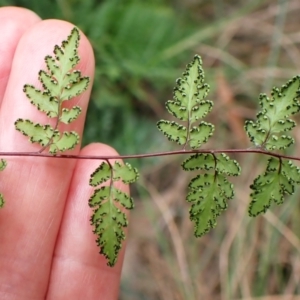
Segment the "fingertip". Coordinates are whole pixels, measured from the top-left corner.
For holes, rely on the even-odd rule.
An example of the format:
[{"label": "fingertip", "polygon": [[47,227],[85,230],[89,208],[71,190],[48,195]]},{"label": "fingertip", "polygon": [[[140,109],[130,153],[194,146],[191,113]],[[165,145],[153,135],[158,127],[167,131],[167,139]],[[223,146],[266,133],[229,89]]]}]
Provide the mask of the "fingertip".
[{"label": "fingertip", "polygon": [[33,24],[40,21],[41,20],[39,16],[34,12],[26,8],[11,6],[0,7],[0,18],[3,20],[11,21],[11,24],[14,25],[13,23],[17,22],[18,23],[23,24],[23,28],[26,28],[26,24]]},{"label": "fingertip", "polygon": [[81,149],[81,155],[85,155],[106,156],[119,156],[118,152],[112,147],[106,144],[100,143],[91,143]]},{"label": "fingertip", "polygon": [[20,40],[23,34],[36,23],[40,22],[41,19],[33,12],[27,9],[18,7],[11,7],[9,6],[0,8],[0,15],[1,37],[2,41],[6,41],[1,43],[0,44],[0,103],[4,96],[5,91],[7,83],[10,73],[13,59],[15,51]]}]

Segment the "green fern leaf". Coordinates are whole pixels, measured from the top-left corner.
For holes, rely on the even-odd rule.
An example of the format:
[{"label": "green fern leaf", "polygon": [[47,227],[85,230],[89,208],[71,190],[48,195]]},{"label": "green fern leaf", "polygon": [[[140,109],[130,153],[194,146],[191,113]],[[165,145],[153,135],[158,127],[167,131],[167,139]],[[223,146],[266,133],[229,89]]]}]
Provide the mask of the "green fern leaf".
[{"label": "green fern leaf", "polygon": [[182,106],[181,102],[177,101],[168,100],[166,103],[166,107],[169,112],[175,117],[183,121],[188,121],[189,117],[189,113],[186,106]]},{"label": "green fern leaf", "polygon": [[132,197],[129,196],[125,193],[117,189],[115,189],[115,193],[116,197],[115,201],[118,202],[120,202],[124,208],[129,209],[133,209],[134,207],[134,203]]},{"label": "green fern leaf", "polygon": [[52,57],[49,55],[48,54],[45,58],[45,62],[48,70],[53,77],[56,78],[57,81],[60,81],[61,79],[61,74],[58,62]]},{"label": "green fern leaf", "polygon": [[250,216],[255,216],[261,213],[266,212],[271,205],[273,200],[278,205],[283,203],[285,194],[289,194],[291,195],[294,193],[295,183],[300,183],[300,169],[294,165],[293,165],[291,161],[284,161],[270,157],[265,173],[258,176],[250,187],[253,191],[250,196],[252,200],[249,206],[249,212]]},{"label": "green fern leaf", "polygon": [[121,164],[120,162],[116,161],[113,166],[111,166],[107,163],[106,162],[102,162],[98,168],[91,174],[89,184],[92,186],[96,186],[105,182],[112,178],[113,182],[121,180],[123,183],[128,184],[135,182],[138,179],[139,175],[137,169],[132,167],[129,163]]},{"label": "green fern leaf", "polygon": [[[293,164],[292,161],[284,160],[282,162],[281,171],[284,176],[289,180],[298,184],[300,184],[300,168]],[[274,158],[273,160],[275,160]],[[270,163],[269,164],[270,166]]]},{"label": "green fern leaf", "polygon": [[187,197],[187,201],[192,203],[190,211],[190,219],[195,222],[195,236],[199,237],[203,235],[216,226],[216,220],[220,213],[227,208],[227,201],[233,198],[234,194],[233,191],[233,187],[223,175],[219,174],[201,174],[194,178],[189,185],[190,191]]},{"label": "green fern leaf", "polygon": [[113,167],[113,181],[122,180],[123,183],[127,184],[135,182],[138,178],[138,174],[137,169],[132,167],[129,163],[125,163],[125,165],[120,164],[122,163],[116,162],[115,163]]},{"label": "green fern leaf", "polygon": [[187,201],[193,203],[190,212],[190,219],[195,222],[195,235],[198,237],[203,235],[216,226],[216,218],[227,208],[227,200],[232,199],[234,195],[233,189],[233,185],[229,182],[225,176],[236,176],[240,174],[240,167],[237,161],[231,159],[225,154],[198,153],[189,157],[182,164],[182,168],[186,171],[201,170],[209,170],[214,169],[214,174],[201,174],[192,179],[189,185],[190,192],[188,194]]},{"label": "green fern leaf", "polygon": [[275,135],[271,135],[268,139],[268,141],[266,144],[266,148],[269,150],[274,150],[278,149],[281,150],[285,149],[294,143],[294,139],[290,136],[283,135],[279,136]]},{"label": "green fern leaf", "polygon": [[185,160],[182,164],[182,168],[186,171],[190,171],[202,169],[207,170],[215,168],[215,170],[221,173],[225,174],[229,176],[236,176],[240,175],[241,168],[236,160],[232,160],[226,154],[222,153],[218,155],[206,154],[200,153],[191,156]]},{"label": "green fern leaf", "polygon": [[229,176],[236,176],[240,175],[241,169],[237,161],[229,158],[230,157],[223,153],[221,153],[221,154],[217,156],[216,169],[219,173],[221,173],[225,174]]},{"label": "green fern leaf", "polygon": [[277,173],[266,173],[268,174],[261,175],[255,179],[254,184],[250,187],[255,191],[251,195],[252,200],[250,204],[249,211],[250,216],[255,216],[263,212],[266,212],[270,206],[272,201],[278,202],[278,204],[283,202],[284,191],[283,184],[284,177]]},{"label": "green fern leaf", "polygon": [[61,88],[57,80],[55,79],[49,74],[43,70],[42,69],[39,73],[39,79],[43,86],[43,87],[52,97],[59,98],[59,97],[61,93]]},{"label": "green fern leaf", "polygon": [[53,137],[52,135],[52,140],[49,151],[51,154],[55,154],[58,152],[65,152],[63,151],[74,149],[77,144],[78,144],[80,139],[78,134],[76,132],[72,131],[73,132],[63,132],[63,134],[60,134],[58,131]]},{"label": "green fern leaf", "polygon": [[77,65],[79,61],[78,50],[79,41],[80,37],[79,32],[77,28],[73,28],[70,35],[68,36],[67,40],[63,41],[61,47],[57,46],[55,48],[54,53],[56,58],[60,63],[60,67],[63,74],[67,73],[68,71],[72,69]]},{"label": "green fern leaf", "polygon": [[249,137],[251,142],[256,146],[261,146],[265,142],[266,138],[267,135],[266,130],[260,128],[259,125],[254,122],[250,120],[247,120],[245,123],[245,129]]},{"label": "green fern leaf", "polygon": [[104,255],[108,261],[108,265],[112,266],[116,263],[121,244],[125,238],[125,234],[123,228],[127,226],[128,222],[126,215],[120,208],[121,206],[125,209],[132,209],[134,206],[133,199],[125,193],[115,187],[115,182],[121,181],[126,184],[131,183],[137,180],[138,176],[137,170],[127,163],[123,164],[117,161],[112,165],[107,162],[102,162],[98,168],[90,175],[90,186],[96,186],[105,182],[111,180],[109,186],[105,186],[95,190],[89,201],[89,205],[94,208],[92,217],[91,218],[91,223],[95,226],[94,233],[98,236],[97,243],[100,248],[100,253]]},{"label": "green fern leaf", "polygon": [[281,87],[281,89],[273,88],[270,100],[265,94],[261,94],[259,99],[262,110],[257,115],[257,119],[255,122],[251,121],[246,121],[245,125],[245,129],[251,141],[257,146],[263,147],[269,150],[285,149],[294,143],[294,139],[281,132],[288,132],[295,126],[295,122],[288,118],[300,110],[300,106],[298,100],[298,96],[300,85],[300,77],[296,76],[291,80]]},{"label": "green fern leaf", "polygon": [[33,143],[38,143],[42,146],[44,146],[48,144],[53,136],[54,132],[53,128],[49,125],[42,125],[38,123],[34,123],[29,120],[18,119],[15,123],[15,128],[19,131],[24,135],[29,137],[29,140]]},{"label": "green fern leaf", "polygon": [[202,121],[199,125],[198,127],[192,127],[190,131],[189,140],[189,144],[192,149],[198,148],[203,144],[207,142],[210,136],[211,137],[212,135],[214,130],[214,126],[211,124]]},{"label": "green fern leaf", "polygon": [[193,61],[187,65],[186,71],[184,72],[182,78],[177,79],[177,87],[175,88],[174,95],[175,100],[181,102],[183,106],[187,107],[188,111],[198,103],[206,97],[209,91],[209,85],[204,82],[204,72],[202,68],[202,61],[199,55],[195,55]]},{"label": "green fern leaf", "polygon": [[289,119],[284,119],[286,120],[279,120],[276,122],[274,124],[272,128],[272,132],[277,133],[281,132],[288,131],[292,130],[296,125],[296,124],[293,120]]},{"label": "green fern leaf", "polygon": [[60,121],[66,124],[68,124],[77,119],[80,114],[82,110],[81,107],[77,106],[74,106],[74,107],[70,109],[64,108],[63,107],[62,112],[60,117]]},{"label": "green fern leaf", "polygon": [[209,100],[204,100],[200,101],[191,109],[190,122],[193,123],[203,118],[212,110],[213,106],[213,102]]},{"label": "green fern leaf", "polygon": [[100,253],[104,255],[107,258],[109,266],[113,266],[116,262],[119,251],[121,248],[121,243],[125,238],[125,234],[122,227],[126,227],[128,223],[126,215],[115,205],[116,199],[119,200],[116,202],[123,204],[120,200],[119,193],[120,191],[116,193],[116,189],[112,187],[102,187],[101,189],[95,190],[89,202],[90,206],[94,208],[94,213],[91,219],[92,224],[95,226],[94,233],[98,236],[97,243],[101,248]]},{"label": "green fern leaf", "polygon": [[174,90],[173,100],[168,100],[166,103],[167,110],[176,118],[187,123],[186,127],[177,123],[164,120],[159,121],[157,124],[158,129],[171,141],[175,141],[177,144],[187,146],[187,144],[193,149],[198,148],[203,144],[207,142],[208,138],[212,135],[214,128],[212,124],[202,121],[196,125],[196,123],[207,115],[211,110],[213,106],[212,100],[204,100],[209,91],[209,86],[204,81],[204,72],[202,68],[202,62],[200,56],[196,55],[191,63],[187,65],[186,71],[183,74],[176,82],[176,86]]},{"label": "green fern leaf", "polygon": [[191,110],[191,115],[188,110],[186,106],[182,106],[182,103],[178,101],[174,101],[170,100],[166,102],[166,107],[169,112],[175,117],[183,121],[188,121],[189,119],[192,123],[197,121],[200,119],[205,117],[211,110],[213,106],[212,102],[208,100],[204,101],[203,100],[198,102]]},{"label": "green fern leaf", "polygon": [[79,143],[79,135],[75,132],[62,132],[58,130],[61,123],[68,124],[77,119],[82,110],[78,105],[71,108],[63,108],[63,101],[68,100],[77,96],[87,89],[89,82],[89,77],[81,77],[81,72],[73,69],[79,62],[78,50],[79,42],[79,32],[77,28],[74,28],[66,40],[62,42],[61,46],[55,46],[54,51],[55,57],[45,56],[47,71],[43,70],[39,71],[39,80],[42,84],[44,90],[40,90],[31,85],[24,85],[24,91],[28,99],[34,105],[41,111],[45,113],[51,118],[57,118],[54,129],[49,125],[34,124],[32,121],[20,119],[15,122],[16,129],[26,136],[29,136],[31,142],[36,142],[43,146],[42,151],[47,147],[52,155],[72,149]]},{"label": "green fern leaf", "polygon": [[214,168],[216,163],[213,155],[211,154],[203,154],[199,153],[201,154],[196,154],[189,157],[182,163],[182,168],[186,171],[190,171],[202,169],[207,170]]},{"label": "green fern leaf", "polygon": [[37,89],[36,90],[34,86],[29,85],[25,85],[23,90],[28,98],[32,104],[36,106],[38,110],[39,110],[46,113],[48,117],[54,118],[53,117],[58,117],[58,103],[56,99],[48,92],[50,91],[42,91]]},{"label": "green fern leaf", "polygon": [[[96,206],[101,204],[104,201],[110,197],[110,193],[111,191],[109,187],[108,186],[104,186],[99,189],[96,189],[93,194],[89,200],[89,206],[92,207],[96,207]],[[98,215],[100,214],[101,210],[98,210]],[[96,216],[92,218],[98,218],[98,216]]]},{"label": "green fern leaf", "polygon": [[60,96],[61,100],[62,101],[69,100],[79,95],[84,91],[86,90],[89,84],[89,77],[82,77],[77,80],[78,81],[71,83],[73,84],[68,83],[68,85],[64,87],[64,89]]},{"label": "green fern leaf", "polygon": [[185,144],[187,137],[187,131],[186,127],[182,126],[175,122],[165,121],[166,120],[162,120],[157,123],[158,130],[159,129],[170,141],[174,141],[181,145]]},{"label": "green fern leaf", "polygon": [[[95,191],[91,198],[89,203],[91,207],[94,207],[94,213],[91,219],[92,224],[95,226],[94,233],[98,236],[97,243],[101,247],[100,253],[104,255],[108,260],[108,265],[113,266],[116,262],[119,251],[121,248],[121,244],[125,237],[123,227],[127,227],[128,221],[126,215],[115,204],[119,203],[128,209],[134,206],[127,203],[133,203],[127,195],[127,197],[120,191],[112,187],[103,187],[100,189]],[[124,199],[125,205],[123,202]]]},{"label": "green fern leaf", "polygon": [[67,72],[62,80],[62,86],[65,87],[66,87],[75,83],[79,81],[80,81],[81,77],[81,72],[78,70],[74,70]]},{"label": "green fern leaf", "polygon": [[91,174],[89,184],[92,186],[96,186],[107,181],[108,180],[112,177],[112,171],[110,167],[106,162],[102,162],[98,168]]}]

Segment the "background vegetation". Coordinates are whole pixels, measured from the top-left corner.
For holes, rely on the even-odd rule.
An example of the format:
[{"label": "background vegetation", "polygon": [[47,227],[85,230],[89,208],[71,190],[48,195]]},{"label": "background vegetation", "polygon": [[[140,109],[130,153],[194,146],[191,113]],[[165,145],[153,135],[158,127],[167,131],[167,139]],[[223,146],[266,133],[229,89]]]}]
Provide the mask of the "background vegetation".
[{"label": "background vegetation", "polygon": [[[212,0],[159,0],[83,0],[0,0],[0,5],[17,5],[31,9],[44,18],[60,18],[74,23],[85,32],[92,42],[96,56],[96,74],[91,104],[88,113],[84,142],[99,141],[111,144],[122,154],[149,152],[167,150],[170,146],[166,139],[156,129],[155,122],[165,116],[164,102],[172,97],[172,90],[175,82],[195,53],[202,55],[207,81],[212,86],[209,98],[215,102],[215,107],[208,120],[216,125],[216,131],[208,147],[219,148],[248,147],[249,143],[243,130],[244,119],[254,118],[260,92],[269,92],[273,85],[280,86],[300,71],[300,26],[299,22],[300,4],[299,0]],[[300,240],[300,216],[299,193],[288,199],[284,205],[254,220],[248,218],[247,209],[251,181],[261,171],[260,160],[265,159],[252,155],[236,155],[243,169],[242,175],[236,179],[236,196],[223,216],[219,218],[217,228],[203,238],[197,240],[193,236],[193,226],[188,217],[188,207],[184,199],[189,176],[179,169],[181,158],[174,157],[155,160],[135,161],[141,168],[141,180],[133,189],[137,205],[131,216],[130,232],[122,277],[120,300],[145,300],[160,299],[251,300],[300,299]],[[293,132],[297,142],[294,151],[300,155],[300,126]]]}]

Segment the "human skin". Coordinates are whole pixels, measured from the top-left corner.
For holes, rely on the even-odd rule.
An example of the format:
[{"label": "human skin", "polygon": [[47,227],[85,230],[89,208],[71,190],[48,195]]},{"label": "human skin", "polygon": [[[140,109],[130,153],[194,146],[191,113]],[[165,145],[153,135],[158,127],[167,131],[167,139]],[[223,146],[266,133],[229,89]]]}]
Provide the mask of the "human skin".
[{"label": "human skin", "polygon": [[[0,175],[0,190],[6,201],[5,206],[0,211],[0,300],[26,299],[35,300],[43,299],[64,300],[68,299],[113,300],[118,298],[121,268],[124,254],[123,248],[115,268],[107,267],[105,258],[100,253],[90,223],[91,210],[87,202],[92,193],[92,189],[88,184],[90,174],[99,165],[99,161],[28,157],[7,157],[8,166]],[[44,57],[52,54],[54,46],[66,39],[74,25],[60,20],[42,20],[34,13],[26,9],[13,7],[1,7],[0,15],[0,151],[39,151],[39,145],[29,143],[27,138],[14,129],[14,122],[20,117],[44,124],[49,122],[46,116],[31,105],[23,91],[24,84],[30,84],[41,87],[38,78],[38,71],[45,68]],[[83,76],[89,76],[92,83],[94,74],[94,57],[91,45],[82,32],[81,34],[79,53],[81,60],[77,68],[81,70]],[[82,107],[82,113],[76,121],[69,125],[67,130],[76,130],[81,136],[91,89],[91,85],[88,90],[75,99],[73,103]],[[91,144],[80,150],[79,146],[68,153],[83,155],[116,155],[115,149],[103,144]],[[122,190],[128,192],[125,186],[121,186]]]}]

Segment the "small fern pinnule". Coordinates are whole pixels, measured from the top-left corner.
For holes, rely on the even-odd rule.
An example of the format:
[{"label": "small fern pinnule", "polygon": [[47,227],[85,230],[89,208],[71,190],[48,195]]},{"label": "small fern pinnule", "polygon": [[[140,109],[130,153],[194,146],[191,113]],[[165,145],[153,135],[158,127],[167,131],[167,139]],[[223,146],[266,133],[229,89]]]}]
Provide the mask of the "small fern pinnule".
[{"label": "small fern pinnule", "polygon": [[44,125],[37,123],[27,119],[18,119],[15,123],[15,128],[24,135],[29,137],[30,142],[40,144],[42,147],[39,152],[41,152],[48,148],[50,153],[54,154],[72,149],[79,143],[79,135],[73,131],[69,131],[60,132],[59,127],[59,123],[69,124],[77,119],[82,109],[78,106],[73,106],[71,109],[63,107],[64,102],[70,100],[84,92],[87,88],[89,84],[89,77],[82,77],[80,71],[74,69],[79,62],[78,49],[80,36],[78,28],[73,28],[70,34],[66,40],[62,42],[61,46],[55,46],[54,51],[54,56],[49,55],[45,57],[47,71],[43,70],[39,71],[39,80],[42,84],[44,90],[40,90],[31,85],[27,84],[24,87],[24,91],[27,97],[34,106],[39,110],[44,113],[50,118],[56,118],[54,127],[48,124]]},{"label": "small fern pinnule", "polygon": [[[191,63],[187,65],[186,70],[181,78],[176,81],[177,85],[174,91],[174,99],[166,102],[167,110],[176,118],[186,123],[186,125],[181,125],[174,121],[161,120],[157,123],[158,128],[169,140],[174,141],[185,149],[189,146],[191,149],[197,149],[207,142],[212,135],[215,127],[211,124],[201,120],[204,117],[212,110],[213,102],[205,99],[209,90],[209,85],[204,82],[204,73],[200,56],[196,55]],[[222,211],[227,208],[227,201],[234,197],[233,185],[227,180],[226,176],[236,176],[240,174],[240,166],[236,161],[231,159],[224,153],[218,154],[204,154],[198,153],[186,159],[182,164],[182,168],[186,171],[198,170],[211,171],[210,173],[206,172],[198,175],[192,179],[189,185],[189,192],[186,200],[192,204],[190,211],[190,219],[195,222],[195,236],[199,237],[206,233],[216,225],[216,219]]]},{"label": "small fern pinnule", "polygon": [[[2,159],[0,159],[0,171],[2,171],[6,168],[7,164],[6,160]],[[0,193],[0,210],[4,205],[5,204],[3,195]]]},{"label": "small fern pinnule", "polygon": [[121,209],[132,209],[134,206],[133,199],[117,187],[118,182],[120,181],[124,184],[129,184],[135,182],[138,178],[138,174],[137,170],[127,163],[123,164],[116,160],[113,165],[108,159],[107,161],[101,163],[99,167],[94,171],[90,178],[90,185],[94,187],[106,183],[110,180],[109,184],[100,187],[95,190],[89,201],[89,205],[93,208],[93,214],[91,218],[91,222],[94,226],[94,232],[98,237],[96,242],[100,248],[100,253],[106,257],[109,266],[114,266],[117,261],[117,258],[122,245],[122,241],[125,240],[125,234],[123,228],[128,226],[128,220],[126,215]]},{"label": "small fern pinnule", "polygon": [[[290,136],[286,134],[297,125],[294,121],[289,118],[300,111],[299,97],[300,85],[300,77],[296,76],[280,88],[273,88],[270,99],[265,93],[259,96],[261,109],[257,115],[256,121],[246,121],[245,125],[245,129],[252,143],[257,147],[269,150],[283,150],[289,147],[294,143],[294,139]],[[249,208],[249,215],[254,216],[267,211],[273,201],[277,204],[281,204],[284,200],[284,194],[294,194],[295,184],[300,184],[300,169],[287,159],[271,157],[268,161],[266,169],[264,173],[255,178],[253,184],[250,186],[253,191],[251,194],[251,200]]]}]

